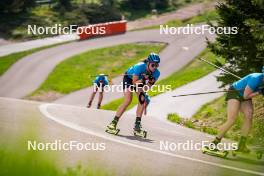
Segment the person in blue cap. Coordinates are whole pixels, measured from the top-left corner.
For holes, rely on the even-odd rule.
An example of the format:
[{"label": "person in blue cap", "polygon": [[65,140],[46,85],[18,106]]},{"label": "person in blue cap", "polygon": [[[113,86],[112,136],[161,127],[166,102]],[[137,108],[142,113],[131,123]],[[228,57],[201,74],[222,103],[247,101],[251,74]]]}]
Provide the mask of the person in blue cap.
[{"label": "person in blue cap", "polygon": [[133,92],[135,91],[138,97],[139,102],[137,107],[136,118],[134,129],[134,135],[135,133],[136,132],[140,132],[139,133],[143,131],[141,125],[141,118],[145,109],[146,109],[147,101],[149,101],[149,97],[146,94],[143,89],[143,86],[148,85],[146,86],[150,87],[155,84],[155,83],[158,79],[160,75],[160,73],[158,69],[157,68],[159,67],[160,59],[159,55],[154,53],[150,53],[148,57],[144,61],[134,65],[128,69],[124,75],[123,80],[123,86],[124,100],[123,102],[118,108],[114,118],[111,123],[107,126],[107,130],[110,130],[110,132],[116,131],[117,124],[119,120],[131,102],[133,97]]},{"label": "person in blue cap", "polygon": [[90,108],[92,104],[94,98],[98,90],[99,90],[99,98],[97,106],[97,109],[100,109],[102,100],[103,100],[104,87],[107,85],[109,85],[109,82],[106,75],[102,74],[101,74],[97,76],[93,82],[94,86],[94,90],[91,95],[88,103],[87,108]]},{"label": "person in blue cap", "polygon": [[264,66],[261,73],[254,73],[250,74],[235,82],[231,85],[228,92],[226,96],[227,106],[227,121],[219,128],[219,132],[216,137],[212,142],[212,143],[216,145],[221,142],[221,140],[229,129],[234,125],[239,112],[240,110],[244,115],[244,122],[242,126],[241,133],[241,137],[239,142],[237,151],[245,153],[249,153],[250,151],[246,145],[247,137],[251,128],[252,124],[253,116],[253,107],[252,98],[258,95],[264,95]]}]

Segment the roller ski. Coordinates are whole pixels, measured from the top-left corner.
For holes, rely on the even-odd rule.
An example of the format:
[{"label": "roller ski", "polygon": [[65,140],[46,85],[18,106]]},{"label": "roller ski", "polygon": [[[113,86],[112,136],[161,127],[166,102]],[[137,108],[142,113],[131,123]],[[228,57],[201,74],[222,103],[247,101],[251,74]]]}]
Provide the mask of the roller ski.
[{"label": "roller ski", "polygon": [[242,157],[255,159],[256,157],[258,160],[262,159],[264,148],[263,146],[259,146],[253,147],[248,148],[246,144],[246,139],[245,137],[241,137],[241,139],[239,143],[238,148],[237,150],[232,151],[232,156],[234,157],[238,156]]},{"label": "roller ski", "polygon": [[228,151],[222,151],[217,149],[213,149],[208,146],[206,146],[202,148],[202,153],[210,155],[219,157],[223,158],[227,158],[227,157],[229,153]]},{"label": "roller ski", "polygon": [[118,134],[120,131],[121,130],[116,128],[117,126],[117,121],[113,120],[108,126],[107,124],[107,129],[104,131],[110,134],[117,135],[118,135]]},{"label": "roller ski", "polygon": [[255,147],[250,147],[250,149],[246,148],[248,147],[242,148],[240,148],[237,150],[232,151],[232,156],[234,157],[249,158],[261,160],[263,156],[264,148],[264,147],[261,147],[257,146]]},{"label": "roller ski", "polygon": [[217,138],[216,139],[209,144],[209,145],[202,148],[202,152],[203,154],[207,154],[213,156],[221,157],[222,158],[226,158],[229,152],[227,151],[222,150],[224,151],[222,151],[218,149],[217,149],[216,145],[220,143],[221,139]]},{"label": "roller ski", "polygon": [[141,138],[146,138],[147,136],[147,131],[146,130],[142,130],[141,124],[135,124],[134,130],[133,134],[135,135],[133,136],[143,137]]}]

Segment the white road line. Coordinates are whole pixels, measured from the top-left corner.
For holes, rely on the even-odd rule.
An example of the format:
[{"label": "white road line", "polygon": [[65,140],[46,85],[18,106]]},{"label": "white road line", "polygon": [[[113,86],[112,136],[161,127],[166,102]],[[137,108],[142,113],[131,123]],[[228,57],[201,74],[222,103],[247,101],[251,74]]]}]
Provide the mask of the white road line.
[{"label": "white road line", "polygon": [[187,47],[183,46],[182,48],[183,50],[188,51],[189,49],[189,47]]},{"label": "white road line", "polygon": [[62,125],[77,131],[82,132],[87,134],[92,135],[111,141],[119,143],[137,148],[157,153],[162,154],[169,156],[183,159],[201,163],[218,167],[247,173],[257,175],[264,176],[264,173],[246,169],[220,164],[193,158],[176,154],[171,153],[154,149],[149,148],[147,147],[141,146],[113,138],[109,138],[109,136],[106,136],[101,134],[95,133],[95,132],[83,127],[78,125],[71,122],[66,121],[55,117],[48,112],[47,109],[50,106],[56,106],[56,104],[51,104],[47,103],[49,104],[43,104],[39,106],[39,108],[40,112],[48,118]]}]

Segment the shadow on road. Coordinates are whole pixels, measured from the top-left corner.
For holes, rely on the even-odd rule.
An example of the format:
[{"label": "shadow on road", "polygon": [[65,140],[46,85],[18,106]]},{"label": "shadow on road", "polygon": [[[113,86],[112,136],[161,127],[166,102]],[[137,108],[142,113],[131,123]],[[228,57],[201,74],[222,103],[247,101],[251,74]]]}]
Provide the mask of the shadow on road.
[{"label": "shadow on road", "polygon": [[142,142],[153,143],[154,141],[154,140],[142,138],[137,136],[134,136],[130,135],[132,136],[124,135],[118,135],[116,136],[127,138],[125,139],[133,140],[137,140]]}]

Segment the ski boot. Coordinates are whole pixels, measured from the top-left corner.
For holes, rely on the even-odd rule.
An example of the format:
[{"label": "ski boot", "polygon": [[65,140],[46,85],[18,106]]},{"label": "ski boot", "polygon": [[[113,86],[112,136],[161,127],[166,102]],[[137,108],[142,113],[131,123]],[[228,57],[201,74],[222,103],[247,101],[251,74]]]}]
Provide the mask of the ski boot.
[{"label": "ski boot", "polygon": [[233,151],[232,154],[234,156],[236,156],[238,154],[249,154],[250,152],[250,148],[249,150],[246,144],[247,138],[248,137],[241,136],[241,138],[238,145],[238,149]]},{"label": "ski boot", "polygon": [[147,136],[147,131],[146,130],[142,130],[142,127],[140,123],[136,123],[134,129],[134,133],[133,131],[134,135],[134,136],[138,136],[144,138],[148,137]]},{"label": "ski boot", "polygon": [[115,128],[117,127],[117,122],[118,121],[114,120],[108,125],[107,126],[107,130],[106,128],[105,132],[116,135],[119,133],[120,129]]}]

